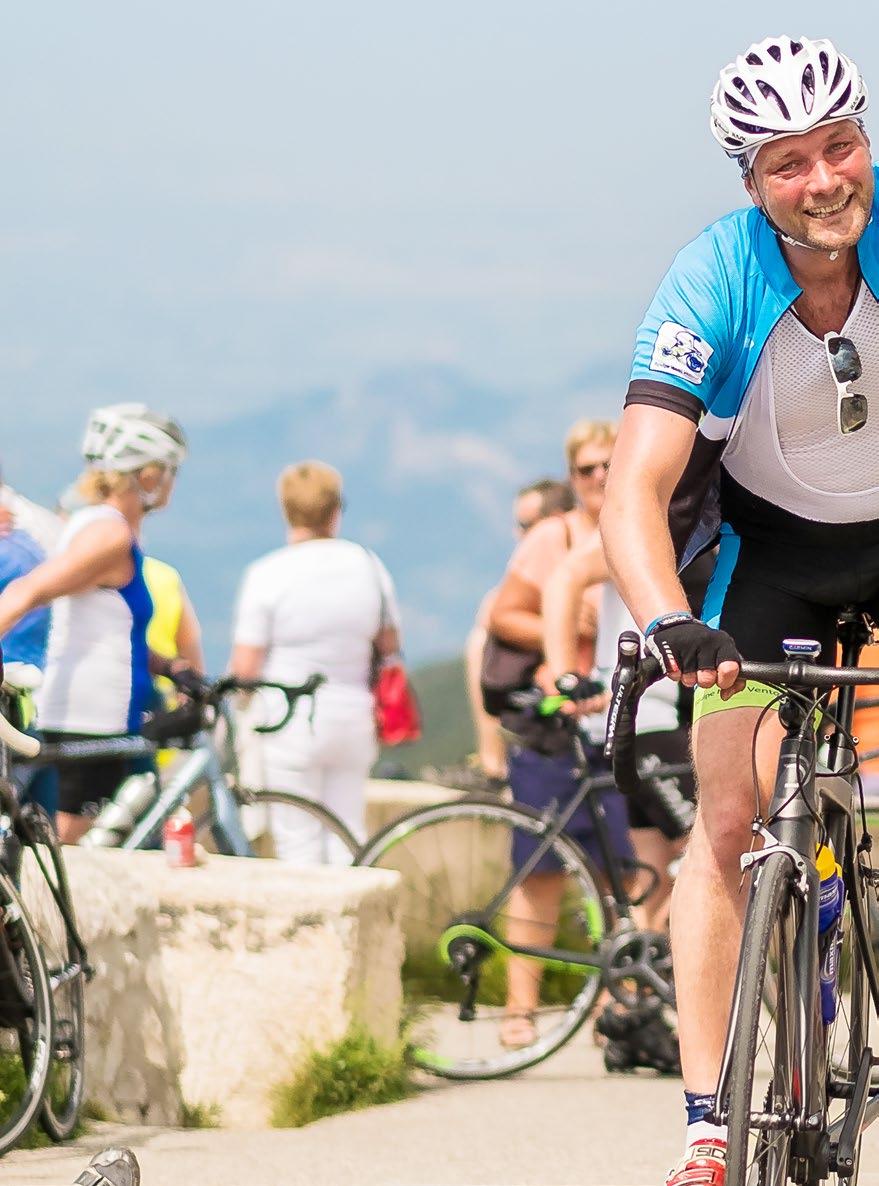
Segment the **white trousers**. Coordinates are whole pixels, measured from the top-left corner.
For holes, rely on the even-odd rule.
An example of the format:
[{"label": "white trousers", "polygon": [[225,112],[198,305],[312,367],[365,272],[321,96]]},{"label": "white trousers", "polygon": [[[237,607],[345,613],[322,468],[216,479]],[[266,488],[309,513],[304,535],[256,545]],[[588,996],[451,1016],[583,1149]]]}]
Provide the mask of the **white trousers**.
[{"label": "white trousers", "polygon": [[[369,771],[376,759],[378,751],[372,714],[319,703],[312,723],[302,706],[282,732],[263,736],[264,786],[269,789],[287,790],[322,803],[337,815],[360,841],[365,839],[365,788]],[[330,864],[350,864],[351,858],[347,848],[315,819],[298,809],[273,804],[270,808],[270,825],[277,858],[301,865]]]}]

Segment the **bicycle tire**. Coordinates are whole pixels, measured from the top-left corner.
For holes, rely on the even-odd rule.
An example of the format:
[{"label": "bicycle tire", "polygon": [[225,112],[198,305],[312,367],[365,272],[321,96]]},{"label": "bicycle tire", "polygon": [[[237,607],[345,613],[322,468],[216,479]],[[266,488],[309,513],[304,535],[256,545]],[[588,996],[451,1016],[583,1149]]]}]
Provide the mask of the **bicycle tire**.
[{"label": "bicycle tire", "polygon": [[[414,810],[392,821],[367,841],[357,857],[358,866],[403,868],[402,921],[408,943],[404,979],[410,992],[420,989],[424,1000],[412,1008],[407,1037],[411,1062],[427,1072],[454,1080],[500,1079],[543,1061],[573,1037],[593,1008],[601,985],[601,974],[563,968],[553,989],[560,999],[545,1015],[556,1014],[556,1023],[543,1028],[544,1014],[538,1010],[540,1024],[534,1026],[534,1040],[508,1050],[488,1027],[504,1019],[506,976],[514,959],[495,949],[484,965],[494,982],[479,986],[484,996],[472,1021],[453,1016],[455,981],[447,956],[436,950],[439,939],[448,933],[451,919],[477,915],[484,904],[485,887],[473,887],[474,875],[484,879],[493,859],[498,865],[498,877],[507,879],[513,839],[521,835],[532,841],[544,834],[548,823],[540,813],[521,805],[508,805],[494,797],[471,797]],[[569,879],[575,913],[560,923],[562,930],[567,923],[585,952],[596,952],[613,925],[610,911],[600,888],[601,880],[596,866],[573,839],[561,832],[550,851]],[[444,860],[441,828],[458,829],[455,852],[460,866],[462,827],[472,839],[468,859],[470,890],[454,890],[447,870],[426,873],[411,854],[429,847],[426,836],[432,830]],[[478,1021],[487,1023],[479,1035],[461,1029]],[[550,992],[542,969],[538,990]],[[486,1049],[474,1054],[476,1040],[484,1043]],[[564,949],[574,950],[570,933]],[[412,841],[408,856],[400,847]],[[563,982],[566,974],[573,981],[567,988]],[[425,917],[436,909],[436,920]],[[520,921],[508,915],[505,923]]]},{"label": "bicycle tire", "polygon": [[86,972],[84,955],[56,899],[56,893],[64,903],[64,909],[75,928],[75,915],[62,855],[53,824],[42,809],[32,804],[23,809],[22,894],[35,927],[49,978],[53,1005],[52,1063],[40,1116],[41,1125],[53,1141],[63,1141],[71,1136],[77,1124],[84,1093],[85,1059],[85,1016],[84,987]]},{"label": "bicycle tire", "polygon": [[[735,991],[732,1017],[736,1035],[731,1057],[728,1107],[727,1186],[757,1183],[761,1186],[781,1186],[788,1182],[792,1129],[754,1130],[751,1121],[752,1112],[783,1112],[793,1106],[791,1096],[794,1074],[793,1029],[796,1004],[793,965],[793,943],[802,910],[800,901],[792,891],[791,862],[780,853],[761,861],[753,882],[744,927],[747,942],[743,942]],[[765,1052],[770,1058],[771,1072],[765,1092],[760,1096],[762,1084],[755,1082],[756,1061]],[[775,992],[768,995],[764,987],[768,975],[775,980]],[[767,1008],[767,994],[775,1003],[774,1014]]]},{"label": "bicycle tire", "polygon": [[[873,1008],[868,978],[852,915],[852,896],[858,895],[861,915],[865,924],[868,945],[873,946],[877,941],[875,913],[871,908],[875,901],[875,891],[871,887],[872,875],[869,852],[849,854],[855,871],[855,884],[847,884],[845,912],[842,917],[835,994],[836,1017],[825,1029],[825,1042],[822,1050],[823,1062],[819,1069],[820,1081],[828,1082],[827,1122],[830,1126],[845,1113],[849,1101],[839,1098],[832,1086],[838,1077],[850,1083],[854,1081],[864,1049],[869,1043]],[[845,1182],[849,1186],[855,1186],[859,1174],[861,1140],[854,1150],[854,1164],[850,1173],[843,1175],[831,1171],[826,1182]]]},{"label": "bicycle tire", "polygon": [[[0,1155],[10,1150],[21,1140],[40,1112],[49,1076],[52,1038],[52,1003],[49,981],[36,934],[25,907],[12,881],[4,872],[0,872],[0,963],[0,1065],[3,1077],[2,1106],[0,1110]],[[14,932],[13,944],[6,941],[10,932]]]},{"label": "bicycle tire", "polygon": [[278,806],[303,812],[318,823],[328,834],[336,839],[341,847],[336,852],[346,851],[352,864],[361,846],[358,840],[347,826],[334,812],[321,802],[290,792],[266,789],[254,791],[243,792],[242,806],[270,807]]}]

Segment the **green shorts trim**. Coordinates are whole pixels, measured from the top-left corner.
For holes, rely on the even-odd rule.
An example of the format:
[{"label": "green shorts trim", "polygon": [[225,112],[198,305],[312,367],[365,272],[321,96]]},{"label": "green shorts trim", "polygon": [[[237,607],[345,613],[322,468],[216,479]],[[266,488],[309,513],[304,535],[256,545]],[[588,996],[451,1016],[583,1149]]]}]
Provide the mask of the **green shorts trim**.
[{"label": "green shorts trim", "polygon": [[747,681],[744,689],[725,700],[721,698],[721,691],[716,685],[707,689],[697,687],[694,692],[693,723],[703,717],[722,711],[740,708],[777,709],[780,696],[778,689],[766,684],[754,681]]}]

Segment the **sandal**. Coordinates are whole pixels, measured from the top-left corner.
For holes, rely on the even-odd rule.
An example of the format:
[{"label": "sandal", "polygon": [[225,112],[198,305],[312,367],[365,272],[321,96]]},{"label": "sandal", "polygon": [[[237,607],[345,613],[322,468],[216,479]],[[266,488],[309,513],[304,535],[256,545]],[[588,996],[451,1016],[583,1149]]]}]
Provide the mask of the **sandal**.
[{"label": "sandal", "polygon": [[502,1020],[499,1040],[502,1047],[508,1050],[522,1049],[531,1045],[537,1040],[538,1036],[534,1010],[521,1010],[505,1014]]}]

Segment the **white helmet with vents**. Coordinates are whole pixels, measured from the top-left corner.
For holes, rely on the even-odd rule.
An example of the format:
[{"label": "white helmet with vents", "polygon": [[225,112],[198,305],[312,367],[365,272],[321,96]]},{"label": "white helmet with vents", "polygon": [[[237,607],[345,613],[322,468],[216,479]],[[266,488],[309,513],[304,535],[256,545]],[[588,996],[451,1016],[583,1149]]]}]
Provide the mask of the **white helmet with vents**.
[{"label": "white helmet with vents", "polygon": [[174,420],[152,411],[144,404],[129,403],[114,405],[94,410],[90,415],[81,451],[84,458],[93,469],[130,473],[152,464],[176,469],[186,457],[186,441],[182,429]]},{"label": "white helmet with vents", "polygon": [[745,157],[749,166],[761,144],[781,136],[804,133],[824,124],[843,119],[859,119],[868,106],[868,91],[857,66],[828,40],[782,37],[767,38],[751,47],[722,70],[710,100],[710,127],[714,136],[730,157]]}]

